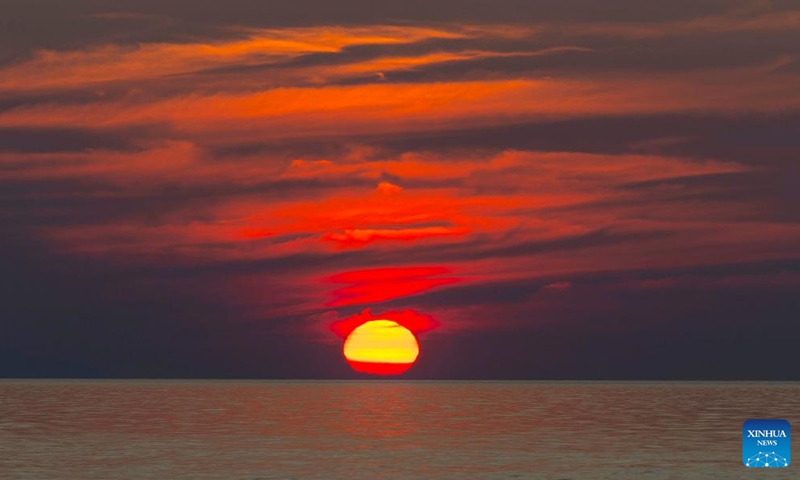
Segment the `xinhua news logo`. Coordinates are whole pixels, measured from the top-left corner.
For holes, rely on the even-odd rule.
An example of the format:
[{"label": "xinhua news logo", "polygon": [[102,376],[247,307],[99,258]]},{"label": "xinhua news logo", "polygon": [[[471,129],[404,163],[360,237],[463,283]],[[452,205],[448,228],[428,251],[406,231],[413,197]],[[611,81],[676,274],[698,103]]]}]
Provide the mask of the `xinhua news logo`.
[{"label": "xinhua news logo", "polygon": [[789,466],[790,462],[791,448],[790,444],[791,438],[790,425],[788,421],[780,419],[769,420],[763,419],[750,419],[743,424],[743,436],[742,440],[743,462],[746,467],[753,468],[784,468]]}]

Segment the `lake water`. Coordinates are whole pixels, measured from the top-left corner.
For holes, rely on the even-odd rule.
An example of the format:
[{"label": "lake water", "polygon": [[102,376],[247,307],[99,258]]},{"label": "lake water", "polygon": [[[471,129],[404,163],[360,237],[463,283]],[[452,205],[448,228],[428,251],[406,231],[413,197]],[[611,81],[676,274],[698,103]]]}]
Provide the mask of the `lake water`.
[{"label": "lake water", "polygon": [[800,383],[500,382],[376,381],[313,381],[0,381],[0,479],[106,479],[441,479],[527,478],[536,479],[703,479],[800,478],[797,462],[784,469],[746,469],[741,462],[741,425],[748,418],[782,418],[800,426]]}]

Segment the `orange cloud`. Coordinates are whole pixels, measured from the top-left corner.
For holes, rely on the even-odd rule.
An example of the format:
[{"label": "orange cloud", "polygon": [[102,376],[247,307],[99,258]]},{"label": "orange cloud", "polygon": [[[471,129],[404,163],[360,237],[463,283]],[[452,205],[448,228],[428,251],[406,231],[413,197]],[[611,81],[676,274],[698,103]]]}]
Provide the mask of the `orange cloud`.
[{"label": "orange cloud", "polygon": [[84,50],[69,51],[39,50],[31,60],[0,70],[0,90],[25,90],[67,88],[111,82],[136,80],[190,73],[205,69],[237,65],[241,66],[279,62],[302,54],[338,51],[352,45],[410,43],[432,38],[459,38],[465,35],[454,31],[408,26],[376,26],[372,27],[320,27],[273,29],[238,29],[245,38],[238,40],[215,43],[195,43],[181,44],[153,43],[130,47],[107,45]]},{"label": "orange cloud", "polygon": [[385,195],[390,195],[398,193],[404,190],[400,186],[393,184],[389,182],[381,182],[378,184],[377,191]]},{"label": "orange cloud", "polygon": [[76,127],[108,127],[168,122],[180,134],[235,139],[295,139],[313,136],[340,136],[393,133],[422,130],[428,132],[459,128],[493,126],[525,121],[597,115],[742,109],[777,111],[800,106],[792,78],[769,76],[754,71],[734,76],[721,74],[661,75],[655,88],[651,78],[507,80],[432,83],[428,84],[379,84],[343,86],[277,88],[256,93],[200,95],[192,94],[144,103],[121,101],[70,106],[39,105],[9,110],[0,114],[0,127],[39,127],[69,125]]}]

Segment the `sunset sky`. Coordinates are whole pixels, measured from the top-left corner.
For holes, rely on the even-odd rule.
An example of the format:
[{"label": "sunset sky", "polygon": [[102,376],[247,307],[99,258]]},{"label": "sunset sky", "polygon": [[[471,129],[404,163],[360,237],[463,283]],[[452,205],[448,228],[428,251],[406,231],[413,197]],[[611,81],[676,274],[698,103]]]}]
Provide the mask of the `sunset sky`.
[{"label": "sunset sky", "polygon": [[0,377],[362,378],[342,357],[343,336],[365,320],[388,314],[419,336],[420,354],[406,378],[800,379],[800,95],[800,5],[797,1],[479,0],[332,1],[180,0],[55,1],[5,0],[0,4]]}]

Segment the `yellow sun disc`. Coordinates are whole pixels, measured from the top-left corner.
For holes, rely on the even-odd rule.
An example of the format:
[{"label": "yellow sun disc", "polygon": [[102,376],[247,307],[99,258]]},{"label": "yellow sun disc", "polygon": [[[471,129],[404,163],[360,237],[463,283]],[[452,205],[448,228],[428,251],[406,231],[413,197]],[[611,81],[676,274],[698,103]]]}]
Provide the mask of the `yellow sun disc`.
[{"label": "yellow sun disc", "polygon": [[419,353],[419,345],[413,333],[404,327],[393,321],[387,320],[373,320],[365,323],[353,330],[345,341],[343,351],[345,358],[351,362],[390,363],[409,364],[415,361]]}]

